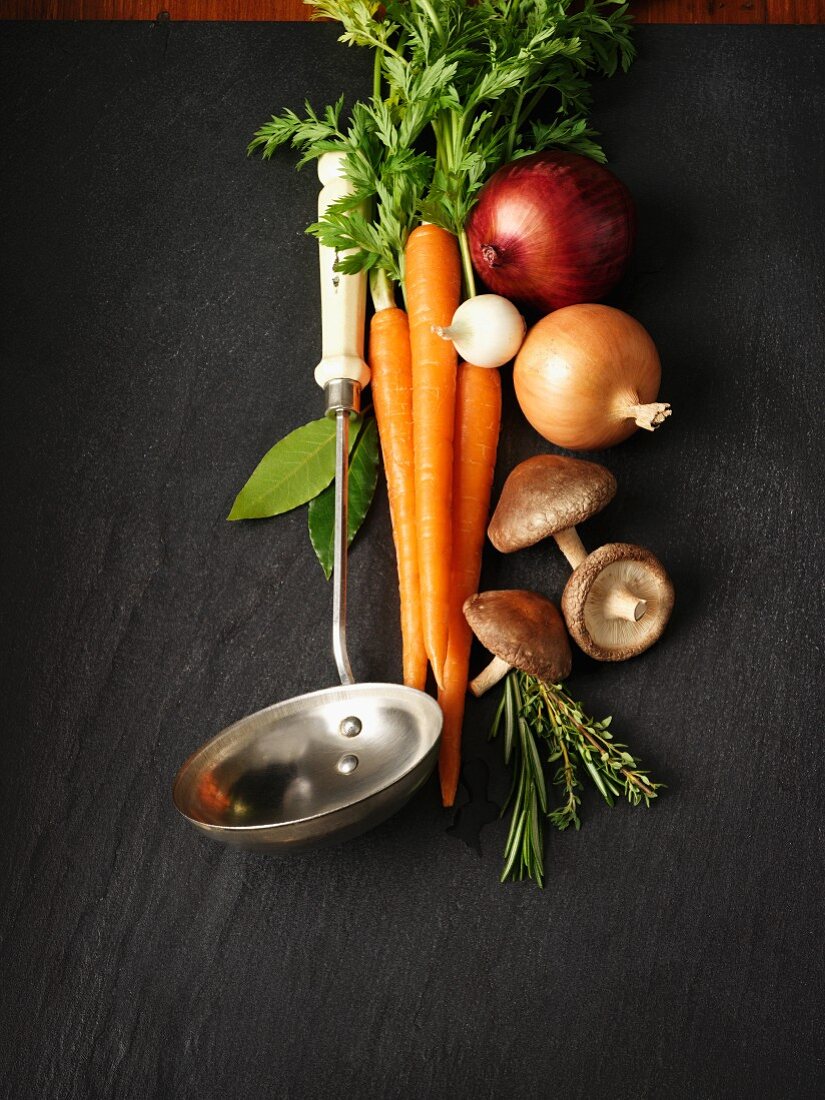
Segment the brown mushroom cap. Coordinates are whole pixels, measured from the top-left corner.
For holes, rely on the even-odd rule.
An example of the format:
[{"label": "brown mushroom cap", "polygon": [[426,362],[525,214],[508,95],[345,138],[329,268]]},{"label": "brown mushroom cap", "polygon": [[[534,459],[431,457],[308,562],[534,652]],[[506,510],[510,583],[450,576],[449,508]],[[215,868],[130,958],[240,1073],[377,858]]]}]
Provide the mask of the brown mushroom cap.
[{"label": "brown mushroom cap", "polygon": [[[611,543],[597,549],[572,573],[564,589],[561,603],[568,630],[581,649],[593,658],[603,661],[622,661],[643,652],[659,639],[669,619],[674,601],[674,589],[669,577],[659,560],[645,548],[629,544]],[[604,602],[609,592],[621,587],[627,588],[637,599],[647,601],[644,613],[637,621],[605,617]]]},{"label": "brown mushroom cap", "polygon": [[488,528],[488,538],[500,552],[509,553],[532,545],[551,535],[575,526],[601,510],[612,500],[616,492],[616,480],[610,471],[596,463],[559,455],[539,455],[526,460],[515,467],[506,480],[497,506]]},{"label": "brown mushroom cap", "polygon": [[501,590],[480,593],[468,598],[463,605],[464,614],[472,630],[485,647],[509,665],[547,682],[557,682],[568,677],[572,663],[572,656],[563,620],[556,605],[538,593],[524,590]]}]

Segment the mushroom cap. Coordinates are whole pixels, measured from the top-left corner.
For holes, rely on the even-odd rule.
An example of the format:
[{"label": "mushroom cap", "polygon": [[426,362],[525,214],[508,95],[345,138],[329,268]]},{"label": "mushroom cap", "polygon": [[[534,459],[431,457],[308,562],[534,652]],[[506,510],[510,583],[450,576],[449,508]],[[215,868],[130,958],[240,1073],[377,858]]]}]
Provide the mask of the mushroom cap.
[{"label": "mushroom cap", "polygon": [[546,682],[557,682],[568,677],[572,663],[572,656],[563,620],[557,606],[540,594],[525,590],[497,590],[477,594],[468,598],[463,605],[464,614],[474,633],[485,647],[508,664]]},{"label": "mushroom cap", "polygon": [[506,480],[488,530],[490,541],[501,552],[507,553],[530,546],[549,536],[575,526],[601,510],[612,500],[616,492],[616,481],[611,472],[601,465],[589,461],[558,455],[539,455],[525,460],[513,469]]},{"label": "mushroom cap", "polygon": [[[674,601],[674,590],[671,580],[659,560],[646,549],[632,544],[609,543],[594,551],[571,575],[564,589],[561,603],[568,630],[581,649],[598,661],[621,661],[637,655],[650,647],[659,639],[669,619]],[[625,587],[638,599],[646,601],[645,613],[636,621],[607,617],[604,612],[604,601],[609,591],[621,586]]]}]

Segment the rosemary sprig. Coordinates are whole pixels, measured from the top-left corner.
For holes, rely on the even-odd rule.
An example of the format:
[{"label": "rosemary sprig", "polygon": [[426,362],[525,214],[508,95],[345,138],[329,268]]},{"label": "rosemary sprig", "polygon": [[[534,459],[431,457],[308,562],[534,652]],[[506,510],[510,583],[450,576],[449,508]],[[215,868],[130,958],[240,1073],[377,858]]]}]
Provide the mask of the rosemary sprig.
[{"label": "rosemary sprig", "polygon": [[515,750],[516,756],[513,786],[502,813],[512,801],[513,808],[510,828],[505,846],[505,862],[501,878],[502,882],[510,876],[521,879],[526,875],[543,884],[542,836],[541,815],[547,815],[547,794],[542,765],[537,746],[523,715],[524,707],[519,680],[509,675],[504,689],[505,761],[509,762]]},{"label": "rosemary sprig", "polygon": [[[617,798],[624,796],[632,805],[649,804],[663,784],[654,781],[624,744],[615,741],[609,729],[611,717],[597,721],[587,715],[561,684],[547,684],[527,674],[513,670],[506,677],[502,697],[490,731],[491,739],[503,731],[505,764],[513,763],[514,783],[501,814],[511,808],[511,822],[505,847],[502,880],[532,878],[542,887],[544,879],[543,842],[543,821],[546,817],[557,829],[580,828],[579,765],[583,766],[609,806],[613,806]],[[560,790],[563,800],[557,808],[548,810],[548,796],[539,745],[544,748],[546,764],[558,763],[552,784]]]}]

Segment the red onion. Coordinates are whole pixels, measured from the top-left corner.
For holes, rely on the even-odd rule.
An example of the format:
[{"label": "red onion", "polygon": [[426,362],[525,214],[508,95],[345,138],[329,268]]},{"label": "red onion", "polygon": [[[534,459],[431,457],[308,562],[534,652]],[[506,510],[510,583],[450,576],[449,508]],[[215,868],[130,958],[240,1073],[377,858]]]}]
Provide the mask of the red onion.
[{"label": "red onion", "polygon": [[605,167],[582,155],[557,150],[525,156],[499,169],[486,184],[466,225],[473,265],[489,290],[542,313],[572,304],[592,302],[606,295],[622,275],[631,253],[635,236],[635,207],[627,187]]}]

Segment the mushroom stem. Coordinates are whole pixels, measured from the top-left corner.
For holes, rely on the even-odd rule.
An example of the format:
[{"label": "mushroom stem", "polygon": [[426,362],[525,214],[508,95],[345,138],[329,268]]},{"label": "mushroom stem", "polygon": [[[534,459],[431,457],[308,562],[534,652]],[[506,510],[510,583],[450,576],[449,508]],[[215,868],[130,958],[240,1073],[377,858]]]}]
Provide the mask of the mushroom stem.
[{"label": "mushroom stem", "polygon": [[644,615],[647,609],[647,601],[634,595],[626,586],[622,585],[610,590],[604,599],[603,612],[606,618],[624,619],[630,622],[639,621]]},{"label": "mushroom stem", "polygon": [[587,558],[587,552],[575,528],[572,527],[555,533],[553,536],[559,548],[569,562],[571,568],[575,569]]},{"label": "mushroom stem", "polygon": [[633,419],[638,426],[646,430],[653,431],[663,423],[672,414],[671,406],[667,403],[654,402],[646,404],[633,404],[626,406],[624,412],[626,417]]},{"label": "mushroom stem", "polygon": [[480,696],[495,685],[510,671],[511,665],[497,655],[474,680],[470,681],[469,688],[476,697]]}]

